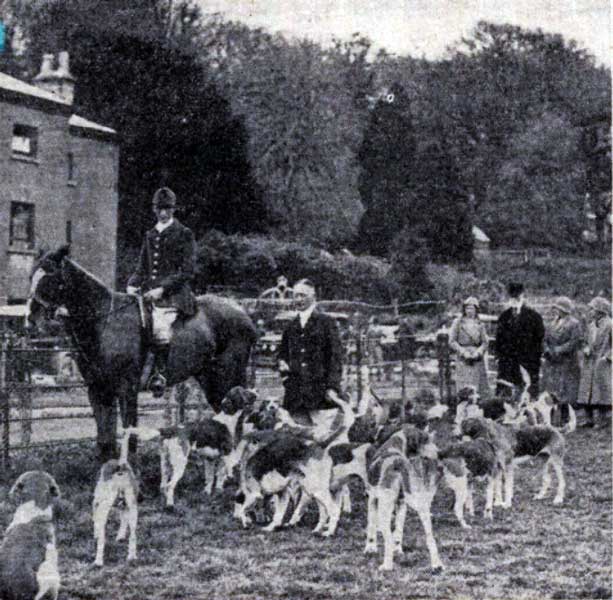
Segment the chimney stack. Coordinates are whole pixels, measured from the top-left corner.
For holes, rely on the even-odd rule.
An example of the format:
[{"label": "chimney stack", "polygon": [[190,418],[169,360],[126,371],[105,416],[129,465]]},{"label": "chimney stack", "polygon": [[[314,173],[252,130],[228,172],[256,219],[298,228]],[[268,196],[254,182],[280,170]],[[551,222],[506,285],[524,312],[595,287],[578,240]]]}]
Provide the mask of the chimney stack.
[{"label": "chimney stack", "polygon": [[58,67],[55,71],[53,68],[54,54],[44,54],[40,72],[34,79],[34,83],[39,87],[55,94],[69,104],[73,104],[75,79],[70,72],[69,65],[69,55],[67,51],[61,51],[58,57]]}]

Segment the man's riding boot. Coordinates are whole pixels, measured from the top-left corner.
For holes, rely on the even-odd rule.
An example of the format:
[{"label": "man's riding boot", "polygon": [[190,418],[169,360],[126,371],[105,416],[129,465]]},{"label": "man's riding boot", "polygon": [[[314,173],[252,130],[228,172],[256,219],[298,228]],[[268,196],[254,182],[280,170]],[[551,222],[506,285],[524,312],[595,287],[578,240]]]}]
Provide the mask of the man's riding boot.
[{"label": "man's riding boot", "polygon": [[169,350],[169,345],[165,344],[155,348],[155,371],[149,382],[149,388],[155,398],[162,397],[166,388],[167,381],[166,372]]}]

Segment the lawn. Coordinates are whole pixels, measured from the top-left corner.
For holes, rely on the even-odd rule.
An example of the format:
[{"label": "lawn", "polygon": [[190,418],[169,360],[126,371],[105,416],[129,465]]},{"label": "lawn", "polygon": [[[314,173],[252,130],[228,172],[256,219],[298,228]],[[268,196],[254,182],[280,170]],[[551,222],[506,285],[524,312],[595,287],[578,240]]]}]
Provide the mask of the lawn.
[{"label": "lawn", "polygon": [[493,257],[490,265],[481,265],[476,271],[479,277],[486,276],[503,282],[512,281],[522,281],[530,294],[541,296],[549,296],[566,295],[579,302],[587,302],[599,294],[610,298],[611,292],[612,263],[610,255],[603,258],[594,258],[574,256],[553,256],[549,258],[537,259],[528,264],[512,261],[505,257]]},{"label": "lawn", "polygon": [[[162,512],[157,489],[160,473],[154,441],[140,449],[141,474],[146,497],[140,507],[138,562],[126,565],[127,544],[108,538],[105,568],[93,569],[94,545],[92,534],[91,504],[96,475],[92,444],[37,450],[28,456],[15,454],[12,471],[3,475],[0,496],[5,499],[9,484],[25,469],[43,468],[55,475],[64,495],[56,507],[62,586],[59,599],[140,600],[227,598],[362,598],[366,599],[417,598],[611,598],[611,539],[612,529],[611,430],[580,430],[568,436],[566,501],[562,506],[531,500],[540,483],[537,463],[518,468],[514,507],[506,512],[496,508],[493,522],[485,522],[479,515],[471,519],[472,529],[464,532],[451,515],[450,491],[441,488],[434,504],[434,532],[446,570],[440,576],[431,575],[423,533],[413,513],[407,520],[404,557],[397,559],[394,572],[383,574],[377,570],[382,556],[363,555],[365,516],[361,486],[355,484],[355,514],[344,516],[335,538],[323,540],[310,532],[316,516],[308,512],[303,526],[269,534],[253,529],[243,530],[231,516],[234,487],[230,484],[222,494],[208,499],[203,493],[202,466],[196,457],[177,490],[177,511],[173,514]],[[15,508],[6,500],[0,504],[0,526],[5,528]],[[483,495],[477,497],[478,514],[483,508]],[[112,519],[111,534],[117,529],[117,519]]]}]

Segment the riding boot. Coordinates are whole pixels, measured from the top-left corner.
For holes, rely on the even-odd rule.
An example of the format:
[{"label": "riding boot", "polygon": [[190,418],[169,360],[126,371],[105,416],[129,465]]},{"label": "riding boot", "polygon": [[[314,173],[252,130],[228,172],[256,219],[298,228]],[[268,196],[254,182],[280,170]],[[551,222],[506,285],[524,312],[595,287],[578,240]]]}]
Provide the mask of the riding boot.
[{"label": "riding boot", "polygon": [[160,345],[155,348],[155,371],[149,382],[149,388],[155,398],[159,398],[163,396],[167,383],[166,371],[167,367],[169,348],[168,343],[163,345]]}]

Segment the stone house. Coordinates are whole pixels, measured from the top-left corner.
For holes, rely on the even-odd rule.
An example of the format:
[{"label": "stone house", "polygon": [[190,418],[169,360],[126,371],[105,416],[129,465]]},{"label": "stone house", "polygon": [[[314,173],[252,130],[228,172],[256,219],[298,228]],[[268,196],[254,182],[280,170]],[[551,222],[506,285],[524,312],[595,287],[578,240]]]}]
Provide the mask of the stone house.
[{"label": "stone house", "polygon": [[34,78],[34,86],[0,72],[0,176],[4,185],[0,198],[0,306],[22,304],[27,298],[30,271],[39,248],[54,248],[68,241],[72,247],[72,256],[83,266],[111,287],[115,282],[118,192],[117,188],[119,148],[116,131],[73,114],[72,104],[75,81],[70,73],[67,52],[61,52],[57,69],[53,67],[54,55],[45,55],[40,73]]}]

